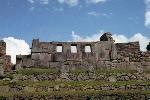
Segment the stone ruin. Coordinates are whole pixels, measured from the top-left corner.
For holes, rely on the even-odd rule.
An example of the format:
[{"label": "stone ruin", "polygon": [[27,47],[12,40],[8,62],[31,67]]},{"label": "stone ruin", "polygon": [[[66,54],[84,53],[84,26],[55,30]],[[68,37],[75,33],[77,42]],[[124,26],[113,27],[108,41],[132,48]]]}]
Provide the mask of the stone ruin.
[{"label": "stone ruin", "polygon": [[3,76],[4,75],[4,71],[10,71],[12,67],[11,60],[11,56],[10,55],[6,55],[6,44],[2,39],[0,42],[0,76]]},{"label": "stone ruin", "polygon": [[39,39],[33,39],[32,43],[31,54],[29,55],[17,55],[16,58],[16,69],[29,68],[52,68],[68,70],[80,69],[84,68],[89,69],[111,69],[115,68],[122,69],[135,69],[139,68],[150,69],[150,53],[149,51],[145,52],[140,51],[140,47],[139,42],[119,43],[115,43],[111,35],[111,33],[107,32],[108,33],[104,33],[100,38],[100,41],[94,42],[40,42]]},{"label": "stone ruin", "polygon": [[150,51],[150,41],[149,44],[148,44],[146,49],[148,50],[146,51]]}]

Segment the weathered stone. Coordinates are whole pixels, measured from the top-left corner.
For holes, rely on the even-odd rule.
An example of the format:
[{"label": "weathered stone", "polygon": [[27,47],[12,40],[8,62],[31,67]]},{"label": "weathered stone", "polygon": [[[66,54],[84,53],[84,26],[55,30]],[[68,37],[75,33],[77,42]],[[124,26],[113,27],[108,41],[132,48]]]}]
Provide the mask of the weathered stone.
[{"label": "weathered stone", "polygon": [[4,75],[4,71],[3,66],[4,65],[0,64],[0,77],[3,77]]},{"label": "weathered stone", "polygon": [[61,79],[64,80],[70,80],[69,77],[68,73],[62,73],[60,76]]},{"label": "weathered stone", "polygon": [[146,49],[148,50],[146,51],[150,51],[150,41],[149,44],[148,44]]},{"label": "weathered stone", "polygon": [[30,93],[32,93],[36,91],[37,90],[33,87],[26,86],[26,88],[25,86],[23,91]]},{"label": "weathered stone", "polygon": [[8,78],[4,78],[3,81],[10,81],[12,79]]},{"label": "weathered stone", "polygon": [[116,78],[117,77],[111,76],[107,78],[109,79],[108,80],[111,82],[116,82],[117,81]]},{"label": "weathered stone", "polygon": [[59,85],[55,85],[54,87],[54,91],[59,91],[60,90],[60,86]]},{"label": "weathered stone", "polygon": [[3,76],[5,70],[6,71],[10,71],[12,69],[11,58],[9,55],[6,55],[6,44],[2,39],[0,42],[0,76]]},{"label": "weathered stone", "polygon": [[113,41],[112,34],[110,32],[106,32],[108,33],[104,33],[100,38],[100,41]]}]

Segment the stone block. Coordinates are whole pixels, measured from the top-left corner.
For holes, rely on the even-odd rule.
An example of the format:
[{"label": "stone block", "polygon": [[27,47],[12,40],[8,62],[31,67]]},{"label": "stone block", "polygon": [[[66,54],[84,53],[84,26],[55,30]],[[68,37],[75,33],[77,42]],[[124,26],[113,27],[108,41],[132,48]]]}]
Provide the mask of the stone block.
[{"label": "stone block", "polygon": [[3,64],[0,64],[0,77],[3,77],[4,75],[4,71]]}]

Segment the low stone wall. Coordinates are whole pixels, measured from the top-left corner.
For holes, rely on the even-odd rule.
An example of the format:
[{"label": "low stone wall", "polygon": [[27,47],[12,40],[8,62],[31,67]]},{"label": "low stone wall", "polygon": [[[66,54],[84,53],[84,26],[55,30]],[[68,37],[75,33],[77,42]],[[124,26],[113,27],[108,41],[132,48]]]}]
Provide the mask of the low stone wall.
[{"label": "low stone wall", "polygon": [[117,83],[112,82],[92,81],[75,81],[71,82],[67,81],[46,81],[40,82],[26,81],[10,82],[6,81],[0,84],[3,84],[3,86],[0,86],[0,99],[3,98],[5,99],[3,100],[9,100],[16,99],[14,100],[27,99],[32,99],[36,100],[41,99],[47,100],[51,99],[55,100],[70,99],[76,99],[74,100],[80,99],[87,100],[91,99],[110,100],[114,100],[118,99],[120,100],[124,99],[133,100],[148,100],[150,97],[150,84],[149,82],[141,81],[134,81],[116,82]]},{"label": "low stone wall", "polygon": [[140,94],[134,94],[130,93],[132,94],[128,94],[124,95],[120,94],[104,95],[103,94],[101,95],[102,94],[96,95],[89,95],[91,96],[87,95],[73,96],[68,95],[64,96],[41,96],[37,95],[31,96],[22,96],[6,97],[0,97],[0,99],[5,100],[149,100],[150,96],[150,95]]},{"label": "low stone wall", "polygon": [[80,81],[93,80],[100,81],[98,80],[107,81],[113,81],[111,82],[122,81],[137,80],[141,80],[150,81],[150,74],[145,75],[133,74],[125,74],[111,75],[107,75],[103,74],[99,75],[94,75],[93,73],[85,74],[74,75],[74,74],[63,73],[59,75],[51,75],[43,74],[34,76],[36,75],[14,75],[14,78],[17,80],[21,80],[38,81],[51,80],[49,81],[54,80],[61,80],[76,81]]},{"label": "low stone wall", "polygon": [[[137,80],[150,81],[150,74],[149,70],[117,70],[118,69],[110,70],[81,70],[83,69],[78,70],[74,70],[66,72],[61,72],[61,70],[43,69],[38,69],[34,68],[36,69],[25,69],[18,71],[10,76],[15,80],[30,81],[43,81],[47,80],[48,81],[55,81],[59,80],[66,81],[92,81],[90,80],[97,81],[108,81],[113,82],[124,81]],[[7,78],[11,77],[8,75],[6,75]]]}]

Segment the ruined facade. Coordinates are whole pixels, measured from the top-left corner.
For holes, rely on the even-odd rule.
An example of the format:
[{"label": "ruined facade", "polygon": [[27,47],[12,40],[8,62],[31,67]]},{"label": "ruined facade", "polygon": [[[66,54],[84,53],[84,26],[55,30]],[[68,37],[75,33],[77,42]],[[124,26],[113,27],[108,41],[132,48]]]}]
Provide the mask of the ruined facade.
[{"label": "ruined facade", "polygon": [[4,71],[8,71],[11,70],[11,65],[12,67],[11,60],[11,56],[10,55],[6,55],[6,44],[2,39],[0,42],[0,76],[4,74]]},{"label": "ruined facade", "polygon": [[[99,69],[103,68],[108,69],[115,68],[134,69],[138,67],[146,68],[150,68],[150,62],[149,57],[150,59],[150,53],[148,52],[143,53],[140,50],[139,42],[123,43],[119,43],[115,44],[113,38],[111,37],[111,33],[107,32],[109,33],[105,33],[100,37],[100,41],[94,42],[40,42],[39,39],[33,39],[32,43],[31,54],[32,55],[17,55],[16,60],[16,69],[25,68],[48,68],[69,69],[73,69],[80,68],[93,69],[91,68]],[[144,60],[147,59],[147,61]]]}]

